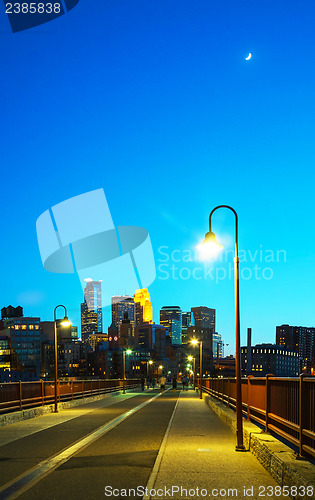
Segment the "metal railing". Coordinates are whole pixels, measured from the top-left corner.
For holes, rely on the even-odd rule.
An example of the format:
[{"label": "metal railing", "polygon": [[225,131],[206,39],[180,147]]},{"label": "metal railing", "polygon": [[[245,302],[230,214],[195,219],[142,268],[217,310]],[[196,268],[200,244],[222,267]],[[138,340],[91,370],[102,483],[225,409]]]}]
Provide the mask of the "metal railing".
[{"label": "metal railing", "polygon": [[[0,414],[52,404],[54,403],[55,391],[54,381],[42,381],[2,383],[0,385]],[[58,381],[58,402],[62,402],[110,393],[119,391],[123,389],[123,379],[92,379],[84,380]],[[140,379],[130,379],[125,382],[125,389],[132,389],[140,385]]]},{"label": "metal railing", "polygon": [[[300,456],[310,455],[315,457],[315,378],[302,376],[298,378],[281,378],[268,375],[262,378],[250,377],[242,379],[242,413],[248,419],[258,423],[264,427],[265,432],[271,432],[285,439],[298,448]],[[218,399],[235,410],[236,406],[236,378],[214,378],[212,379],[203,379],[202,385],[205,392]]]}]

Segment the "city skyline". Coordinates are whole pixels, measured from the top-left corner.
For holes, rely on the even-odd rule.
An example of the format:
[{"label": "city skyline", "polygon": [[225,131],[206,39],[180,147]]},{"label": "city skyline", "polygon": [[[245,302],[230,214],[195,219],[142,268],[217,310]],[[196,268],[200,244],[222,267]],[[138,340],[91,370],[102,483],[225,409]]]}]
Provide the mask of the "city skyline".
[{"label": "city skyline", "polygon": [[[237,6],[230,0],[223,6],[202,0],[195,7],[187,0],[166,5],[140,0],[107,5],[100,0],[95,0],[92,13],[81,1],[71,13],[45,25],[13,35],[4,11],[0,16],[1,37],[6,50],[3,56],[3,70],[6,75],[6,88],[14,89],[14,98],[3,101],[1,126],[3,170],[14,173],[18,181],[3,190],[2,207],[8,244],[1,248],[3,268],[0,304],[23,305],[26,315],[36,314],[52,320],[54,307],[60,302],[66,305],[73,323],[79,325],[82,289],[76,276],[47,273],[42,267],[35,231],[36,219],[49,207],[90,190],[104,187],[115,225],[140,226],[149,230],[157,267],[157,278],[149,288],[156,323],[161,306],[176,303],[186,312],[193,305],[203,304],[216,309],[218,331],[229,345],[229,352],[234,353],[233,280],[228,277],[234,259],[229,253],[227,261],[214,263],[214,277],[204,277],[199,261],[186,261],[208,229],[208,216],[214,206],[223,203],[233,206],[239,214],[239,249],[246,261],[240,263],[241,340],[245,344],[247,327],[252,327],[255,342],[273,341],[275,326],[284,323],[314,327],[313,296],[314,270],[312,252],[315,236],[311,230],[314,215],[312,189],[314,174],[313,120],[315,101],[313,90],[315,79],[313,18],[315,11],[313,3],[306,1],[303,9],[292,3],[270,5],[254,5],[247,0]],[[229,213],[217,213],[213,221],[215,232],[227,251],[233,251],[233,221]],[[110,307],[103,311],[105,324],[109,323]],[[112,293],[123,294],[125,290],[117,289]],[[255,265],[260,268],[255,278]],[[249,51],[253,57],[246,62]]]}]

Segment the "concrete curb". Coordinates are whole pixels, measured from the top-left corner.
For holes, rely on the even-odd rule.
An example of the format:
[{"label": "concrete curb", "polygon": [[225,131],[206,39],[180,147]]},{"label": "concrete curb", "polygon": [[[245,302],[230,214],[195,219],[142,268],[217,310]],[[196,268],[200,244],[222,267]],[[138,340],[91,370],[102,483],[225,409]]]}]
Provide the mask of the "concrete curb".
[{"label": "concrete curb", "polygon": [[[8,425],[25,420],[37,417],[46,414],[54,412],[54,404],[51,404],[33,408],[0,415],[0,427]],[[83,405],[100,400],[105,398],[114,396],[122,393],[121,389],[120,391],[117,391],[94,396],[86,397],[81,399],[77,399],[64,402],[58,403],[58,410],[67,409]],[[138,389],[130,389],[125,391],[128,393]]]},{"label": "concrete curb", "polygon": [[[301,487],[301,492],[308,487],[313,487],[313,495],[315,495],[315,465],[306,460],[297,460],[293,450],[269,434],[265,434],[262,430],[253,423],[243,420],[243,427],[244,443],[247,449],[251,451],[280,486],[286,486],[290,488],[294,486]],[[236,434],[236,417],[235,412],[222,403],[208,395],[203,394],[203,399],[228,427]],[[297,495],[296,498],[303,499],[309,499],[311,495]],[[295,496],[290,497],[295,499]]]}]

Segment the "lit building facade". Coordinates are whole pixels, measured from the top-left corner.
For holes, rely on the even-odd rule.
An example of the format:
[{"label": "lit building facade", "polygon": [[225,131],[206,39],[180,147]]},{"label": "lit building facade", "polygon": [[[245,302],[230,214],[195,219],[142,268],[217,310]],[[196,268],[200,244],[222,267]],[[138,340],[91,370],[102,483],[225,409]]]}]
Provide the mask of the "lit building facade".
[{"label": "lit building facade", "polygon": [[192,314],[193,312],[194,322],[195,326],[199,328],[211,328],[213,332],[215,332],[216,318],[216,310],[203,306],[198,306],[200,307],[195,307],[191,308]]},{"label": "lit building facade", "polygon": [[163,306],[160,311],[160,324],[168,329],[172,344],[175,345],[182,345],[182,309],[178,306]]},{"label": "lit building facade", "polygon": [[39,376],[41,369],[41,340],[40,317],[19,317],[17,318],[11,318],[4,320],[4,326],[10,331],[10,338],[11,350],[17,355],[19,364],[23,371],[29,371]]},{"label": "lit building facade", "polygon": [[270,344],[257,344],[251,348],[251,359],[252,367],[247,367],[248,353],[248,347],[241,347],[241,360],[242,372],[256,376],[266,376],[268,373],[278,377],[295,377],[299,375],[299,354],[294,350],[282,345]]},{"label": "lit building facade", "polygon": [[102,333],[102,304],[101,281],[94,281],[90,279],[86,279],[86,286],[84,290],[84,303],[81,304],[81,337],[84,342],[90,335],[98,333]]},{"label": "lit building facade", "polygon": [[298,353],[300,360],[300,370],[314,371],[315,365],[315,328],[311,327],[292,326],[286,324],[276,327],[276,344],[286,346],[292,350],[296,351]]},{"label": "lit building facade", "polygon": [[223,358],[224,356],[224,346],[221,335],[216,332],[214,332],[212,338],[213,336],[213,354],[214,358]]},{"label": "lit building facade", "polygon": [[134,296],[135,310],[135,325],[141,325],[144,323],[153,323],[153,314],[150,296],[148,289],[140,289],[136,291]]},{"label": "lit building facade", "polygon": [[187,312],[183,311],[182,314],[182,344],[187,344],[188,340],[188,327],[192,326],[191,325],[191,312]]},{"label": "lit building facade", "polygon": [[120,332],[120,326],[125,318],[125,313],[127,313],[133,330],[134,330],[135,318],[135,303],[133,297],[127,296],[112,296],[112,325],[118,329],[118,335]]}]

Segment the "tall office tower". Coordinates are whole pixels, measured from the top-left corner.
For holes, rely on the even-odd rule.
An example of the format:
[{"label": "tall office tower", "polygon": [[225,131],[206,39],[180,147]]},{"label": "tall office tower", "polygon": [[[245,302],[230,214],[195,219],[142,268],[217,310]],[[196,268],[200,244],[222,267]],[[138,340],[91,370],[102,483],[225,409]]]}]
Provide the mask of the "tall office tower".
[{"label": "tall office tower", "polygon": [[309,371],[315,368],[315,328],[310,327],[292,326],[286,324],[276,327],[276,345],[284,345],[297,352],[298,352],[301,362],[300,369],[305,369]]},{"label": "tall office tower", "polygon": [[163,306],[160,311],[160,324],[169,330],[169,334],[171,338],[172,345],[182,345],[182,309],[178,306]]},{"label": "tall office tower", "polygon": [[191,312],[184,312],[183,310],[182,315],[182,344],[187,344],[188,340],[188,327],[192,326],[191,325]]},{"label": "tall office tower", "polygon": [[191,310],[192,311],[195,323],[195,326],[199,328],[211,328],[215,333],[215,323],[216,323],[215,319],[216,313],[215,309],[212,309],[204,306],[201,306],[197,307],[192,307]]},{"label": "tall office tower", "polygon": [[213,355],[215,359],[218,358],[223,358],[224,356],[224,352],[223,343],[221,335],[216,332],[214,332],[212,336],[213,348]]},{"label": "tall office tower", "polygon": [[102,333],[102,306],[101,281],[94,281],[90,279],[86,279],[86,286],[84,290],[84,303],[81,304],[81,336],[83,341],[87,340],[90,335],[97,333]]},{"label": "tall office tower", "polygon": [[145,323],[152,323],[153,321],[152,304],[151,306],[150,295],[147,289],[140,289],[136,291],[134,296],[135,308],[135,325],[141,325]]},{"label": "tall office tower", "polygon": [[128,318],[132,326],[132,330],[134,333],[135,315],[135,304],[133,298],[129,296],[112,296],[112,325],[118,329],[118,335],[120,332],[120,326],[124,318],[125,313],[128,313]]}]

